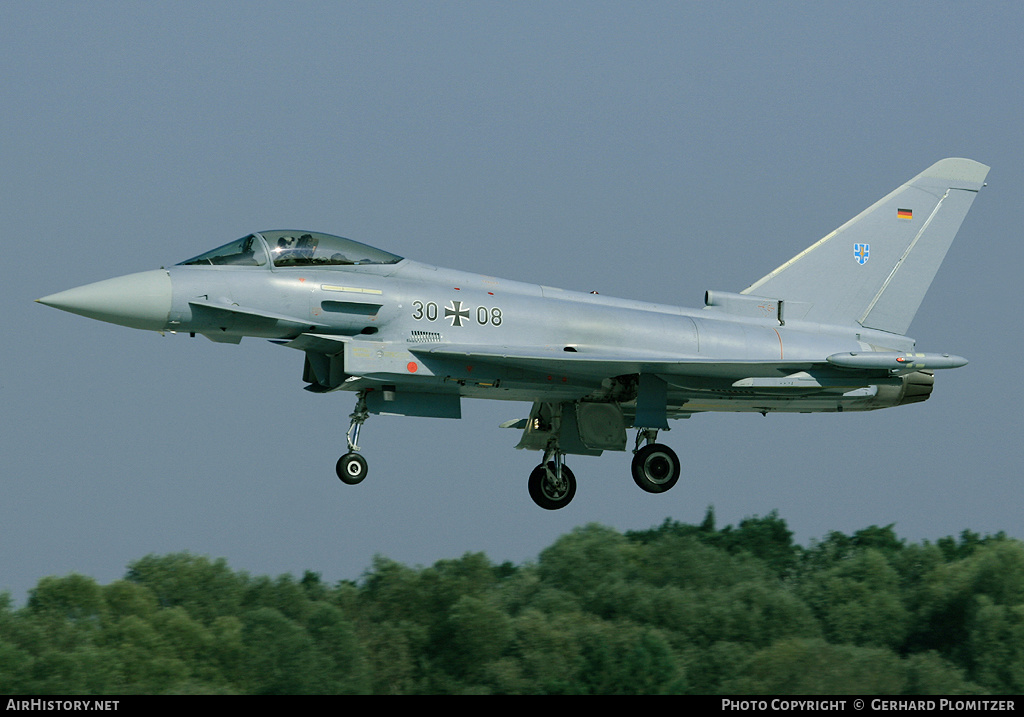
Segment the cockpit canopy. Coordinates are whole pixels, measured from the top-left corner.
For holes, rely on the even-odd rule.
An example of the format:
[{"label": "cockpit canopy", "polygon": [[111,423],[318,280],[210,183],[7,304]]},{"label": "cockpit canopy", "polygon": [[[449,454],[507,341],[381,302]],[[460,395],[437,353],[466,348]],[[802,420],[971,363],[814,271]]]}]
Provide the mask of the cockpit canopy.
[{"label": "cockpit canopy", "polygon": [[343,266],[377,264],[395,264],[403,258],[352,240],[323,233],[288,230],[274,230],[252,234],[180,263],[182,265],[210,265],[265,266],[269,257],[275,267],[310,266]]}]

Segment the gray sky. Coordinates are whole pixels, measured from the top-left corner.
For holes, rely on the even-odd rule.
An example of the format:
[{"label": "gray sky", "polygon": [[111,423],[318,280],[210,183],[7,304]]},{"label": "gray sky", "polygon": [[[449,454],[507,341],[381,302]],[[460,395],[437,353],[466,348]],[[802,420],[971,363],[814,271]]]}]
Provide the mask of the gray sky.
[{"label": "gray sky", "polygon": [[[1021,3],[504,3],[8,2],[0,4],[0,211],[7,237],[2,263],[0,365],[0,586],[20,601],[41,576],[79,571],[107,583],[144,554],[190,550],[258,574],[321,572],[325,580],[357,579],[377,553],[414,566],[482,550],[494,561],[525,562],[571,527],[595,521],[623,530],[648,528],[667,518],[696,523],[713,503],[720,526],[777,509],[801,541],[893,522],[903,538],[932,540],[968,529],[1024,537],[1020,400],[1023,147]],[[629,454],[569,458],[580,485],[575,501],[561,512],[542,511],[528,497],[525,480],[540,454],[513,450],[519,433],[497,428],[500,421],[527,416],[528,404],[463,401],[463,421],[372,416],[361,435],[371,474],[358,488],[344,486],[333,476],[354,396],[302,392],[302,354],[250,338],[236,346],[116,327],[33,304],[34,298],[93,281],[176,263],[257,229],[302,228],[340,234],[417,260],[519,280],[671,304],[700,306],[705,288],[739,291],[934,162],[948,156],[970,157],[993,168],[910,330],[920,349],[965,355],[969,366],[938,374],[935,394],[924,404],[871,413],[802,415],[708,414],[677,422],[663,438],[686,463],[679,485],[667,495],[645,495],[629,479]]]}]

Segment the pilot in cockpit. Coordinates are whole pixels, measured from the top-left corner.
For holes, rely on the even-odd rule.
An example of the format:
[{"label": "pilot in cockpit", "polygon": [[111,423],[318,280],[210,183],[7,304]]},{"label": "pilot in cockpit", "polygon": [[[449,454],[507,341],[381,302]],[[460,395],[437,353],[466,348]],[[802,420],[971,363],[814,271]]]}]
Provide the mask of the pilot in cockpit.
[{"label": "pilot in cockpit", "polygon": [[295,237],[291,236],[283,236],[278,239],[277,244],[274,250],[274,264],[280,264],[285,259],[289,257],[295,250],[297,241]]}]

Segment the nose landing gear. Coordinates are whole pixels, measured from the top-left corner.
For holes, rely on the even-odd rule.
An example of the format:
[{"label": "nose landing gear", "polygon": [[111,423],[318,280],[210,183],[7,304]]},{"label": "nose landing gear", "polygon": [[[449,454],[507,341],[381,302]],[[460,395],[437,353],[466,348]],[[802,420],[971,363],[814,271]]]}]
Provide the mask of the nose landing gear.
[{"label": "nose landing gear", "polygon": [[359,484],[366,477],[368,470],[368,463],[359,452],[358,439],[362,424],[369,418],[364,392],[359,392],[356,406],[350,417],[350,426],[346,434],[347,444],[349,451],[339,459],[336,465],[336,474],[341,481],[349,485]]}]

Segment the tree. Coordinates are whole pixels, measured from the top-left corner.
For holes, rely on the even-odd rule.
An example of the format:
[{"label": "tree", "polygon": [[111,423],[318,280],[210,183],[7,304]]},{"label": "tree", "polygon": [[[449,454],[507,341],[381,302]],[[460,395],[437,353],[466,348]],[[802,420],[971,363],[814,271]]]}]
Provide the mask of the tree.
[{"label": "tree", "polygon": [[870,548],[805,577],[799,591],[822,623],[825,637],[831,643],[875,647],[900,648],[910,628],[908,613],[901,600],[899,576],[879,550]]},{"label": "tree", "polygon": [[751,655],[739,671],[740,675],[723,683],[722,694],[805,695],[901,694],[907,681],[898,657],[889,650],[829,644],[821,640],[781,640]]},{"label": "tree", "polygon": [[213,561],[204,556],[196,556],[186,552],[159,556],[150,555],[129,564],[125,580],[147,587],[151,590],[161,608],[180,606],[196,619],[207,625],[221,615],[237,615],[240,610],[244,589],[248,582],[248,575],[231,571],[223,557]]}]

